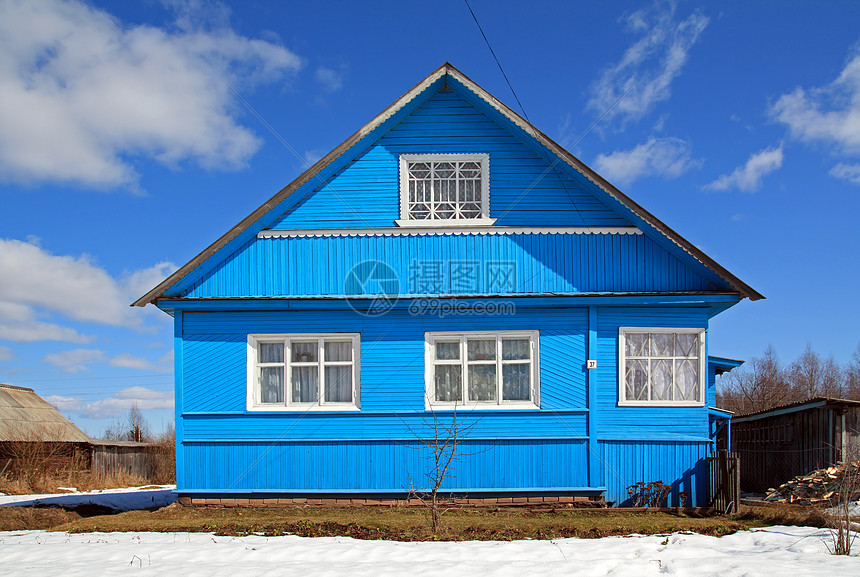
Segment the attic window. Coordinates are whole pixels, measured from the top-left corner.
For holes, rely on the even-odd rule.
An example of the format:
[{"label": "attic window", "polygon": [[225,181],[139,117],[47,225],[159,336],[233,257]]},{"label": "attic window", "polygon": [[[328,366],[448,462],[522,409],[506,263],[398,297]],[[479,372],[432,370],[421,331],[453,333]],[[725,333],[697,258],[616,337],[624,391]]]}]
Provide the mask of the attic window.
[{"label": "attic window", "polygon": [[396,222],[400,226],[492,225],[496,220],[489,218],[489,154],[444,154],[400,155],[401,219]]}]

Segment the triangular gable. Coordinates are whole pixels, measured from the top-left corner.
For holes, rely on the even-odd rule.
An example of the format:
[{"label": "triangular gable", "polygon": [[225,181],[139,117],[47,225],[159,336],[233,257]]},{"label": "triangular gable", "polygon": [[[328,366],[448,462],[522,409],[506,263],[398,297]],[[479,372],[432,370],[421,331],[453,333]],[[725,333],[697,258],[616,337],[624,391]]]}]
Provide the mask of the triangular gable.
[{"label": "triangular gable", "polygon": [[764,297],[728,271],[613,186],[587,166],[452,66],[447,62],[375,118],[190,261],[132,305],[143,306],[165,296],[169,292],[175,294],[204,276],[209,270],[259,233],[276,222],[304,198],[303,190],[310,191],[327,181],[360,155],[445,86],[476,108],[507,127],[510,132],[577,182],[590,189],[608,206],[670,252],[699,269],[702,274],[729,284],[742,296],[756,300]]},{"label": "triangular gable", "polygon": [[489,201],[490,217],[496,219],[495,226],[634,226],[594,195],[592,184],[584,185],[574,180],[560,167],[553,167],[546,150],[540,155],[505,128],[450,89],[443,87],[417,109],[394,126],[370,147],[327,182],[302,195],[302,200],[269,228],[275,230],[342,228],[391,228],[401,216],[399,161],[402,154],[455,153],[488,153],[490,157]]}]

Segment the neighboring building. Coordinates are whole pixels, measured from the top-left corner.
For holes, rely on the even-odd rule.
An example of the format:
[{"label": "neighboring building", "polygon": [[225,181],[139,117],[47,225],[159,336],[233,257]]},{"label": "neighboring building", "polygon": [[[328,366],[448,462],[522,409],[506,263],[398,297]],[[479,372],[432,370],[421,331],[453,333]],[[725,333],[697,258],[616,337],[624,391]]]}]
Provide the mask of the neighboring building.
[{"label": "neighboring building", "polygon": [[90,469],[96,475],[109,475],[124,473],[147,477],[151,470],[146,452],[150,444],[110,440],[92,439],[30,388],[0,384],[0,475],[15,471],[17,461],[23,458],[29,462],[29,466],[36,464],[56,469],[74,468],[80,470]]},{"label": "neighboring building", "polygon": [[860,401],[820,397],[734,418],[731,424],[732,449],[741,456],[741,487],[744,491],[763,492],[770,488],[774,488],[798,475],[804,475],[814,470],[835,464],[847,456],[853,460],[860,459]]},{"label": "neighboring building", "polygon": [[91,439],[53,406],[36,394],[33,389],[5,384],[0,384],[0,443],[17,442],[37,442],[83,444],[89,443]]},{"label": "neighboring building", "polygon": [[731,414],[713,409],[715,367],[707,364],[708,320],[745,298],[764,298],[450,65],[446,63],[134,305],[152,303],[175,317],[177,492],[194,497],[253,497],[331,495],[402,495],[411,484],[423,488],[431,460],[421,441],[433,436],[433,419],[449,427],[455,418],[463,438],[442,490],[473,496],[605,495],[613,503],[625,502],[631,484],[659,480],[673,485],[672,504],[686,491],[697,506],[708,502],[706,457],[713,451],[715,430]]}]

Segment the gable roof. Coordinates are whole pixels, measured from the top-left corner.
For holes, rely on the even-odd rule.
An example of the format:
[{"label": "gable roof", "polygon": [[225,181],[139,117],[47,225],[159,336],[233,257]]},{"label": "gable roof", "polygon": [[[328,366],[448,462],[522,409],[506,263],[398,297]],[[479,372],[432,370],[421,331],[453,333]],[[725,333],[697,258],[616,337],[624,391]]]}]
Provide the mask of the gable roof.
[{"label": "gable roof", "polygon": [[387,108],[272,197],[208,247],[154,288],[134,302],[132,306],[143,306],[165,296],[167,291],[224,248],[233,246],[250,232],[255,234],[267,226],[263,219],[294,193],[316,178],[322,179],[322,175],[365,139],[375,133],[394,117],[413,107],[420,94],[431,88],[454,84],[461,86],[511,123],[522,133],[553,154],[562,168],[587,179],[602,192],[610,203],[658,241],[676,246],[730,286],[741,296],[756,300],[764,297],[624,194],[582,162],[450,64],[446,62]]},{"label": "gable roof", "polygon": [[89,443],[91,439],[55,408],[37,394],[32,389],[10,385],[0,384],[0,442],[9,441],[39,441]]}]

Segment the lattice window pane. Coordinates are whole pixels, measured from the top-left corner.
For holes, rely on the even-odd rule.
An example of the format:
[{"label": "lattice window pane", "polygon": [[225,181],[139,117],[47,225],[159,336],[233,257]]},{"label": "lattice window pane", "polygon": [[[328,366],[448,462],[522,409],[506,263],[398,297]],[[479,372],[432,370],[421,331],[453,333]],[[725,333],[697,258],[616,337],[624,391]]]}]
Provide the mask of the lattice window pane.
[{"label": "lattice window pane", "polygon": [[652,333],[650,336],[651,349],[650,356],[663,357],[672,357],[674,350],[674,340],[675,335],[672,333]]},{"label": "lattice window pane", "polygon": [[627,333],[625,337],[625,355],[629,357],[634,357],[647,356],[648,337],[648,333]]},{"label": "lattice window pane", "polygon": [[681,400],[692,401],[699,401],[700,387],[699,388],[698,362],[694,360],[683,359],[675,361],[675,381],[677,393]]},{"label": "lattice window pane", "polygon": [[651,390],[651,400],[656,400],[665,401],[672,400],[672,360],[655,360],[651,362],[651,374],[650,378]]},{"label": "lattice window pane", "polygon": [[690,357],[694,357],[698,356],[698,335],[690,333],[680,333],[676,335],[675,356]]},{"label": "lattice window pane", "polygon": [[473,219],[483,216],[481,163],[473,161],[406,161],[408,183],[404,183],[408,217],[415,220],[440,220]]},{"label": "lattice window pane", "polygon": [[625,377],[626,393],[627,400],[648,400],[648,375],[647,360],[628,360]]}]

